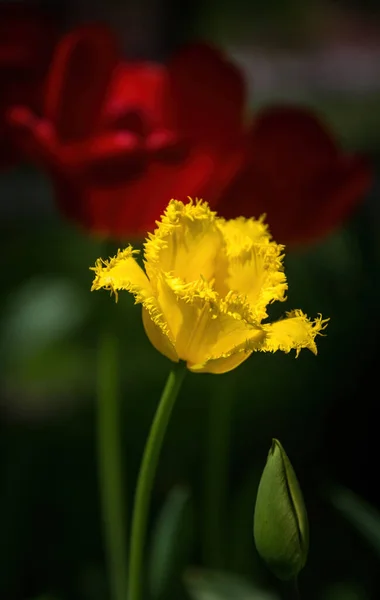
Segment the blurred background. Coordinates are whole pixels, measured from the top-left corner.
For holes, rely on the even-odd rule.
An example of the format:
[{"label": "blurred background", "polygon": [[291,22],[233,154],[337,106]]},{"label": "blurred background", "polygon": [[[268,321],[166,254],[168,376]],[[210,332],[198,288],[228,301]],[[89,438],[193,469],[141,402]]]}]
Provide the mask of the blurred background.
[{"label": "blurred background", "polygon": [[[249,113],[273,102],[291,102],[317,110],[331,128],[344,151],[367,155],[375,171],[374,184],[347,219],[323,237],[287,250],[285,266],[289,284],[289,301],[275,310],[279,316],[287,309],[300,306],[311,317],[320,313],[331,319],[326,336],[318,339],[318,357],[304,350],[296,361],[293,354],[255,354],[237,370],[219,377],[189,374],[178,399],[165,442],[155,484],[146,558],[153,598],[210,600],[282,598],[283,591],[256,554],[252,534],[252,520],[257,487],[273,436],[280,439],[299,477],[309,515],[311,544],[308,562],[300,578],[301,597],[311,600],[372,600],[380,596],[380,492],[378,484],[378,314],[380,251],[379,171],[380,167],[380,12],[376,0],[258,2],[230,1],[116,0],[109,2],[79,0],[75,2],[27,4],[45,11],[61,35],[77,26],[94,20],[109,24],[120,37],[126,59],[166,61],[182,42],[200,39],[217,44],[242,69],[248,90]],[[106,570],[97,461],[96,387],[98,374],[97,341],[102,326],[109,320],[118,333],[122,444],[126,494],[125,509],[129,519],[135,482],[145,440],[170,363],[150,346],[140,321],[140,309],[126,293],[117,304],[105,293],[90,294],[94,260],[113,251],[102,240],[65,219],[56,206],[53,184],[44,171],[25,159],[0,172],[1,255],[0,342],[0,598],[6,600],[104,600],[111,598]]]}]

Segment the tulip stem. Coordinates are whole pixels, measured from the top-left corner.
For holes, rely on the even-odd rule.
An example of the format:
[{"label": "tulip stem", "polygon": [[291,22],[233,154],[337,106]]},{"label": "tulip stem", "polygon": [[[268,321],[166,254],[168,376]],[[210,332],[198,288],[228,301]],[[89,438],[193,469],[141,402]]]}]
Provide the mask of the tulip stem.
[{"label": "tulip stem", "polygon": [[204,528],[203,557],[205,565],[210,568],[217,569],[224,569],[226,559],[225,550],[227,545],[223,535],[225,531],[226,517],[226,503],[228,480],[230,447],[231,417],[234,395],[231,388],[232,380],[217,382],[213,381],[213,386],[208,401],[209,410],[207,432],[207,446],[204,479]]},{"label": "tulip stem", "polygon": [[103,517],[104,537],[108,570],[110,579],[111,595],[112,600],[126,600],[127,594],[127,562],[125,518],[126,504],[124,498],[120,425],[121,420],[119,415],[120,407],[118,384],[118,345],[116,336],[110,330],[106,330],[100,334],[98,350],[97,385],[97,433],[99,478]]},{"label": "tulip stem", "polygon": [[141,600],[144,576],[142,570],[144,548],[151,494],[159,457],[168,423],[179,391],[186,372],[186,363],[180,362],[174,366],[169,375],[161,396],[146,443],[138,477],[133,509],[130,548],[128,600]]}]

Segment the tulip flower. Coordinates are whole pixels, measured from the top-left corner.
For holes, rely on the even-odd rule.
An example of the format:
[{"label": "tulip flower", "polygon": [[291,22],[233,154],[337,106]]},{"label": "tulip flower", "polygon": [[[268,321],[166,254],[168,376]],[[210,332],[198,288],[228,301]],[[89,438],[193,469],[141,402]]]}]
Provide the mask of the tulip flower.
[{"label": "tulip flower", "polygon": [[27,156],[47,172],[52,182],[58,204],[64,215],[94,233],[116,239],[143,237],[163,212],[168,198],[207,197],[211,207],[227,218],[243,215],[248,218],[266,213],[273,224],[273,230],[279,242],[293,244],[311,242],[321,238],[343,221],[366,194],[371,184],[371,171],[363,159],[343,155],[322,123],[308,110],[295,107],[282,107],[265,110],[247,120],[245,84],[243,73],[217,49],[203,43],[191,44],[182,48],[170,58],[166,66],[145,62],[124,62],[113,34],[104,26],[86,26],[70,33],[62,39],[52,62],[47,82],[44,113],[41,118],[23,107],[14,107],[9,116],[14,140]]},{"label": "tulip flower", "polygon": [[[236,69],[207,47],[196,48],[197,56],[205,61],[203,79],[206,93],[200,94],[198,103],[192,107],[186,98],[193,81],[194,59],[186,72],[186,86],[183,81],[183,68],[188,60],[186,50],[182,58],[176,57],[167,69],[154,63],[123,63],[115,38],[106,27],[93,25],[80,28],[66,35],[59,44],[52,62],[47,82],[43,116],[39,117],[23,106],[15,107],[9,114],[14,140],[33,161],[46,171],[51,178],[59,206],[64,214],[93,232],[118,238],[145,233],[165,208],[167,197],[186,188],[195,193],[201,191],[218,193],[241,163],[242,149],[238,143],[241,132],[234,131],[243,102],[242,81]],[[210,110],[214,93],[220,93],[222,98],[215,122],[203,112]],[[231,85],[232,93],[224,94],[226,84],[233,83],[238,80],[238,95],[235,85]],[[207,79],[211,70],[219,80],[219,87]],[[196,128],[195,123],[198,114],[204,115]],[[217,172],[216,164],[223,166]]]},{"label": "tulip flower", "polygon": [[120,290],[126,290],[134,295],[136,302],[143,305],[143,323],[148,337],[157,350],[174,362],[185,361],[189,370],[196,372],[223,373],[236,368],[255,351],[289,351],[295,348],[297,355],[303,347],[317,354],[315,338],[326,326],[326,321],[319,317],[312,322],[299,310],[289,312],[285,318],[273,323],[266,323],[268,305],[277,300],[284,301],[287,285],[282,263],[284,247],[272,241],[266,225],[260,220],[239,218],[227,221],[217,216],[205,202],[187,203],[171,200],[155,232],[149,236],[145,244],[144,257],[145,272],[135,260],[136,251],[130,246],[108,261],[98,260],[94,268],[95,274],[92,290],[107,289],[116,294]]},{"label": "tulip flower", "polygon": [[238,198],[240,212],[245,215],[265,213],[271,225],[272,234],[282,243],[292,246],[311,243],[323,238],[346,220],[369,191],[373,177],[369,162],[365,157],[343,153],[328,128],[319,117],[306,108],[290,105],[273,105],[259,111],[253,121],[248,135],[250,147],[246,164],[222,196],[218,204],[218,211],[227,218],[235,216],[235,206]]}]

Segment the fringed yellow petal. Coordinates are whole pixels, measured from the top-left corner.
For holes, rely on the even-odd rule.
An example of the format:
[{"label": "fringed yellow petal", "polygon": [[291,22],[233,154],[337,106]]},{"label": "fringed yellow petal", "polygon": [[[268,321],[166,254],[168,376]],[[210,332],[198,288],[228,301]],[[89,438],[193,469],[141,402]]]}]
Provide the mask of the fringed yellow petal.
[{"label": "fringed yellow petal", "polygon": [[223,238],[216,224],[215,212],[211,211],[207,203],[200,201],[190,201],[186,204],[172,199],[154,233],[150,234],[144,248],[146,272],[153,283],[157,269],[163,272],[169,273],[185,282],[191,282],[202,278],[208,281],[213,277],[216,257],[223,243]]},{"label": "fringed yellow petal", "polygon": [[108,260],[98,259],[94,267],[91,268],[95,273],[91,291],[98,290],[102,288],[111,291],[118,298],[117,291],[122,289],[134,294],[137,304],[152,296],[152,290],[151,285],[146,275],[133,257],[139,252],[130,246],[123,251],[119,250],[116,256]]},{"label": "fringed yellow petal", "polygon": [[220,309],[223,314],[226,314],[240,320],[241,319],[245,321],[249,324],[254,325],[258,322],[252,313],[251,307],[247,300],[247,297],[241,294],[239,294],[233,291],[229,291],[225,296],[220,297]]},{"label": "fringed yellow petal", "polygon": [[241,217],[235,218],[237,219],[226,220],[220,217],[218,218],[218,222],[228,246],[230,254],[240,255],[245,250],[250,250],[252,243],[257,244],[267,243],[271,241],[271,236],[268,229],[268,225],[264,223],[265,216],[263,215],[258,219]]},{"label": "fringed yellow petal", "polygon": [[226,357],[222,357],[215,359],[211,359],[207,361],[202,365],[197,365],[187,364],[188,369],[193,372],[198,373],[224,374],[234,369],[248,359],[252,352],[253,351],[241,351],[230,355]]},{"label": "fringed yellow petal", "polygon": [[230,295],[227,299],[220,299],[219,295],[203,280],[184,285],[178,278],[160,276],[157,284],[158,300],[172,335],[177,353],[180,359],[187,360],[189,365],[202,365],[208,360],[227,356],[237,348],[246,347],[249,339],[262,340],[265,335],[256,324],[247,322],[245,318],[246,306]]},{"label": "fringed yellow petal", "polygon": [[161,319],[154,319],[147,309],[143,307],[142,318],[145,331],[152,345],[162,354],[174,362],[178,362],[179,358],[174,345],[171,339],[171,336],[166,327],[163,327]]},{"label": "fringed yellow petal", "polygon": [[[225,336],[225,331],[223,331],[213,348],[210,356],[202,363],[197,364],[189,363],[187,365],[189,369],[195,372],[204,372],[218,374],[225,373],[235,368],[247,359],[251,355],[254,350],[260,350],[266,335],[262,328],[248,327],[244,329],[231,331],[229,335]],[[221,352],[222,348],[229,348],[226,352]]]},{"label": "fringed yellow petal", "polygon": [[286,278],[283,269],[283,246],[272,241],[266,225],[261,220],[247,219],[241,218],[229,221],[220,220],[220,227],[225,240],[225,253],[220,253],[215,278],[215,287],[223,295],[232,290],[245,297],[250,306],[252,318],[258,321],[264,320],[267,316],[266,306],[276,300],[284,301],[287,288]]},{"label": "fringed yellow petal", "polygon": [[300,310],[296,310],[287,313],[287,317],[271,324],[262,325],[267,334],[265,341],[260,350],[272,352],[279,350],[287,352],[295,348],[297,357],[301,349],[307,348],[317,355],[317,347],[315,341],[315,337],[323,331],[326,327],[329,319],[323,319],[320,314],[316,320],[312,321]]},{"label": "fringed yellow petal", "polygon": [[196,357],[204,351],[204,343],[202,339],[208,321],[212,319],[212,313],[216,300],[216,294],[202,281],[191,284],[182,284],[179,279],[161,274],[156,283],[157,298],[171,333],[179,359],[186,360],[191,357]]},{"label": "fringed yellow petal", "polygon": [[[165,356],[171,354],[172,360],[178,360],[177,354],[169,349],[173,346],[173,341],[170,329],[163,314],[157,298],[153,292],[151,284],[146,275],[133,257],[139,251],[133,250],[130,246],[123,251],[119,250],[117,256],[107,261],[99,259],[96,263],[95,267],[91,269],[95,271],[95,277],[92,286],[92,290],[97,290],[103,288],[114,293],[117,300],[117,294],[118,290],[127,290],[135,296],[136,303],[142,303],[144,308],[144,314],[148,315],[151,323],[149,338],[155,346],[160,335],[164,338],[161,342],[162,347],[166,346]],[[148,317],[145,322],[148,323]]]},{"label": "fringed yellow petal", "polygon": [[144,260],[146,275],[134,258],[136,251],[129,247],[108,261],[98,260],[94,268],[95,274],[92,290],[103,288],[115,293],[124,289],[134,294],[136,302],[143,304],[143,322],[145,330],[153,346],[173,361],[185,360],[190,370],[197,372],[224,373],[238,366],[254,351],[296,350],[297,357],[303,347],[317,353],[315,338],[326,326],[327,320],[319,316],[313,323],[299,310],[289,313],[285,319],[272,324],[261,324],[267,316],[267,306],[275,300],[284,301],[287,285],[283,269],[283,246],[273,242],[262,217],[258,220],[241,218],[228,221],[217,217],[205,202],[191,200],[186,204],[172,199],[153,234],[146,240]]}]

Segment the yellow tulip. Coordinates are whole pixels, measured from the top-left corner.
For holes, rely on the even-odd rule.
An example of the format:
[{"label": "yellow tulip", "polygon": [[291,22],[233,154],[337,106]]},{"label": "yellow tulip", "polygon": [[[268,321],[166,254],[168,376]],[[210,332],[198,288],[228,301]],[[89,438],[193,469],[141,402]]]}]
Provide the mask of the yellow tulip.
[{"label": "yellow tulip", "polygon": [[263,220],[240,218],[226,221],[211,210],[206,202],[200,201],[185,203],[171,200],[154,233],[149,235],[144,246],[144,272],[135,259],[136,251],[130,246],[108,261],[98,260],[93,268],[95,276],[91,290],[106,289],[116,294],[120,290],[126,290],[134,295],[136,303],[141,303],[143,307],[142,317],[145,331],[153,346],[172,361],[186,361],[188,369],[195,372],[223,373],[232,370],[248,358],[253,351],[288,351],[295,349],[297,355],[303,347],[317,354],[315,338],[327,325],[320,315],[312,322],[299,309],[288,313],[284,319],[267,324],[267,306],[277,300],[284,302],[287,285],[282,263],[284,247],[273,241]]}]

